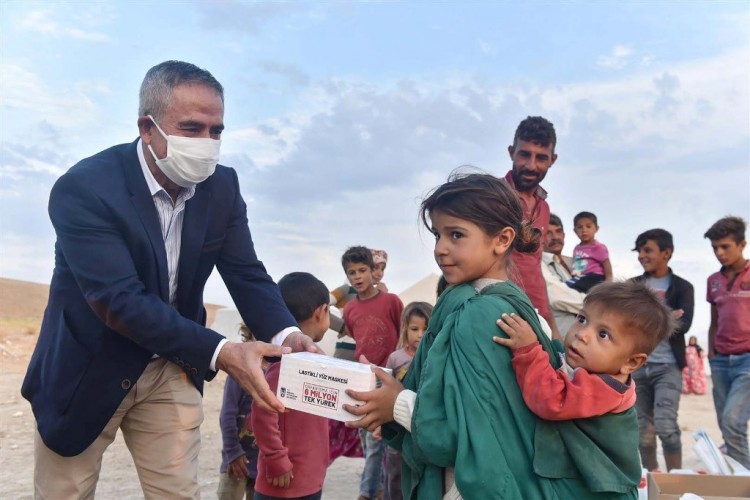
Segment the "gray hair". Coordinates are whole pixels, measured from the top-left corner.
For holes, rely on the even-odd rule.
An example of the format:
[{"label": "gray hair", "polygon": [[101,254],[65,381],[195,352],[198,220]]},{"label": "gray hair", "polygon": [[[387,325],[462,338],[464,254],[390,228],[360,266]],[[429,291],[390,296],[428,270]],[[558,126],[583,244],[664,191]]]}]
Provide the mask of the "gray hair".
[{"label": "gray hair", "polygon": [[147,73],[141,85],[139,97],[139,117],[148,115],[152,115],[158,122],[170,104],[173,88],[183,84],[198,84],[208,86],[217,92],[223,103],[224,99],[223,87],[208,71],[186,62],[170,60],[159,64],[151,68]]}]

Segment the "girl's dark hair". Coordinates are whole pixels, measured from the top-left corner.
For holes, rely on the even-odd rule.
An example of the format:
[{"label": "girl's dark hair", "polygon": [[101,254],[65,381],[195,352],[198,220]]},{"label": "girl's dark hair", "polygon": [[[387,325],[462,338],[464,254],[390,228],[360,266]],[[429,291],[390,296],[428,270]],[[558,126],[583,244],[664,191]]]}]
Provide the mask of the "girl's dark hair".
[{"label": "girl's dark hair", "polygon": [[451,216],[469,221],[479,226],[490,236],[495,236],[507,227],[512,228],[516,234],[513,244],[515,250],[526,253],[534,252],[539,248],[541,233],[539,229],[532,226],[531,222],[524,222],[522,206],[517,194],[505,180],[483,173],[466,173],[455,170],[449,177],[447,182],[433,190],[420,206],[420,220],[429,231],[432,224],[428,221],[431,212],[438,211]]},{"label": "girl's dark hair", "polygon": [[424,319],[427,324],[432,313],[433,307],[430,303],[416,301],[408,304],[403,311],[401,319],[401,332],[399,342],[399,347],[405,347],[408,343],[408,324],[412,316],[416,316]]}]

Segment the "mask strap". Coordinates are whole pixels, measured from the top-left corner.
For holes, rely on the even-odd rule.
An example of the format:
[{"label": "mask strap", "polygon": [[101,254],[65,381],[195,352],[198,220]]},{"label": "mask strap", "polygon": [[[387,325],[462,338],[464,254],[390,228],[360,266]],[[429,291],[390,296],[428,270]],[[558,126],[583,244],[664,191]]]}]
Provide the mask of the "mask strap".
[{"label": "mask strap", "polygon": [[153,117],[153,116],[149,114],[150,115],[146,115],[152,122],[156,127],[161,134],[165,139],[168,139],[168,137],[160,127]]}]

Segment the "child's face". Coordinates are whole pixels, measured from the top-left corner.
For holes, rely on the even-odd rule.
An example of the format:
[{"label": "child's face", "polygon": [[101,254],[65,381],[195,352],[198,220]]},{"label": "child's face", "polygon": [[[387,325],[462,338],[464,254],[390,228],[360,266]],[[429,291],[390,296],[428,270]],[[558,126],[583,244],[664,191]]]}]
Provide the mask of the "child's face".
[{"label": "child's face", "polygon": [[746,245],[746,240],[739,243],[737,243],[733,237],[729,236],[724,238],[716,240],[711,240],[711,244],[715,255],[720,264],[725,267],[730,267],[743,260],[743,252]]},{"label": "child's face", "polygon": [[381,282],[383,278],[386,265],[385,261],[380,263],[376,263],[374,267],[372,272],[373,282],[377,284]]},{"label": "child's face", "polygon": [[407,325],[407,347],[415,352],[427,328],[427,321],[423,317],[413,313],[409,318]]},{"label": "child's face", "polygon": [[672,253],[671,249],[660,250],[660,249],[656,241],[652,240],[647,240],[638,250],[638,259],[643,268],[646,273],[660,275],[667,271],[668,267],[668,263]]},{"label": "child's face", "polygon": [[629,362],[633,355],[635,347],[635,338],[633,333],[628,331],[623,318],[621,314],[609,312],[598,303],[584,305],[566,336],[564,341],[566,358],[566,362],[573,368],[582,368],[591,373],[615,375],[623,375],[632,372]]},{"label": "child's face", "polygon": [[429,214],[432,224],[432,231],[436,238],[434,253],[435,259],[440,268],[447,283],[452,285],[471,281],[481,278],[508,279],[505,270],[503,257],[513,239],[504,246],[498,244],[498,238],[489,236],[482,228],[471,222],[436,211]]},{"label": "child's face", "polygon": [[345,267],[346,276],[351,286],[356,290],[358,294],[366,294],[369,289],[373,289],[373,270],[367,263],[347,263]]},{"label": "child's face", "polygon": [[575,234],[580,238],[581,243],[589,243],[594,241],[596,233],[598,232],[598,225],[591,219],[583,217],[579,219],[575,224],[574,230]]}]

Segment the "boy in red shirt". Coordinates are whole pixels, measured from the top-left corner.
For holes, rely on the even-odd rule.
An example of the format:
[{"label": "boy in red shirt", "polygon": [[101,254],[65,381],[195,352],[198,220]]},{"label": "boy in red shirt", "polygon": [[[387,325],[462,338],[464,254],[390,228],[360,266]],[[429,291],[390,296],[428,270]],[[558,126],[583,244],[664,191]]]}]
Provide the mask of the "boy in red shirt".
[{"label": "boy in red shirt", "polygon": [[494,341],[513,350],[513,367],[526,404],[533,413],[546,420],[565,420],[594,417],[610,413],[621,413],[632,407],[636,400],[634,383],[631,374],[645,363],[649,353],[675,330],[675,321],[669,309],[644,284],[633,282],[606,282],[595,286],[585,298],[583,308],[565,337],[563,353],[559,353],[563,365],[557,371],[551,366],[549,356],[542,348],[529,324],[517,315],[503,315],[497,324],[509,338],[494,337]]},{"label": "boy in red shirt", "polygon": [[748,448],[748,422],[750,418],[750,261],[744,258],[746,222],[739,217],[728,216],[719,220],[703,235],[710,240],[714,253],[722,266],[720,270],[709,277],[707,285],[707,299],[711,306],[711,321],[709,329],[709,339],[708,356],[711,369],[714,403],[720,428],[727,448],[727,454],[750,469],[750,454]]},{"label": "boy in red shirt", "polygon": [[[289,410],[283,413],[275,413],[264,410],[253,403],[250,419],[259,450],[258,471],[255,487],[255,500],[288,499],[320,500],[328,462],[328,419],[294,410]],[[322,339],[329,326],[329,293],[326,286],[310,273],[296,272],[284,276],[278,283],[281,294],[287,307],[299,325],[301,332],[316,342]],[[276,362],[268,366],[266,378],[272,391],[277,391],[280,363]]]},{"label": "boy in red shirt", "polygon": [[[357,298],[346,304],[344,311],[344,320],[347,330],[356,341],[355,358],[361,362],[370,363],[380,366],[385,366],[387,359],[397,346],[403,305],[398,296],[380,290],[374,285],[373,272],[375,266],[371,250],[362,246],[355,246],[348,249],[342,256],[342,264],[348,280],[357,293]],[[375,438],[371,432],[361,429],[360,433],[365,454],[365,465],[360,482],[360,500],[375,499],[382,488],[383,441]]]}]

